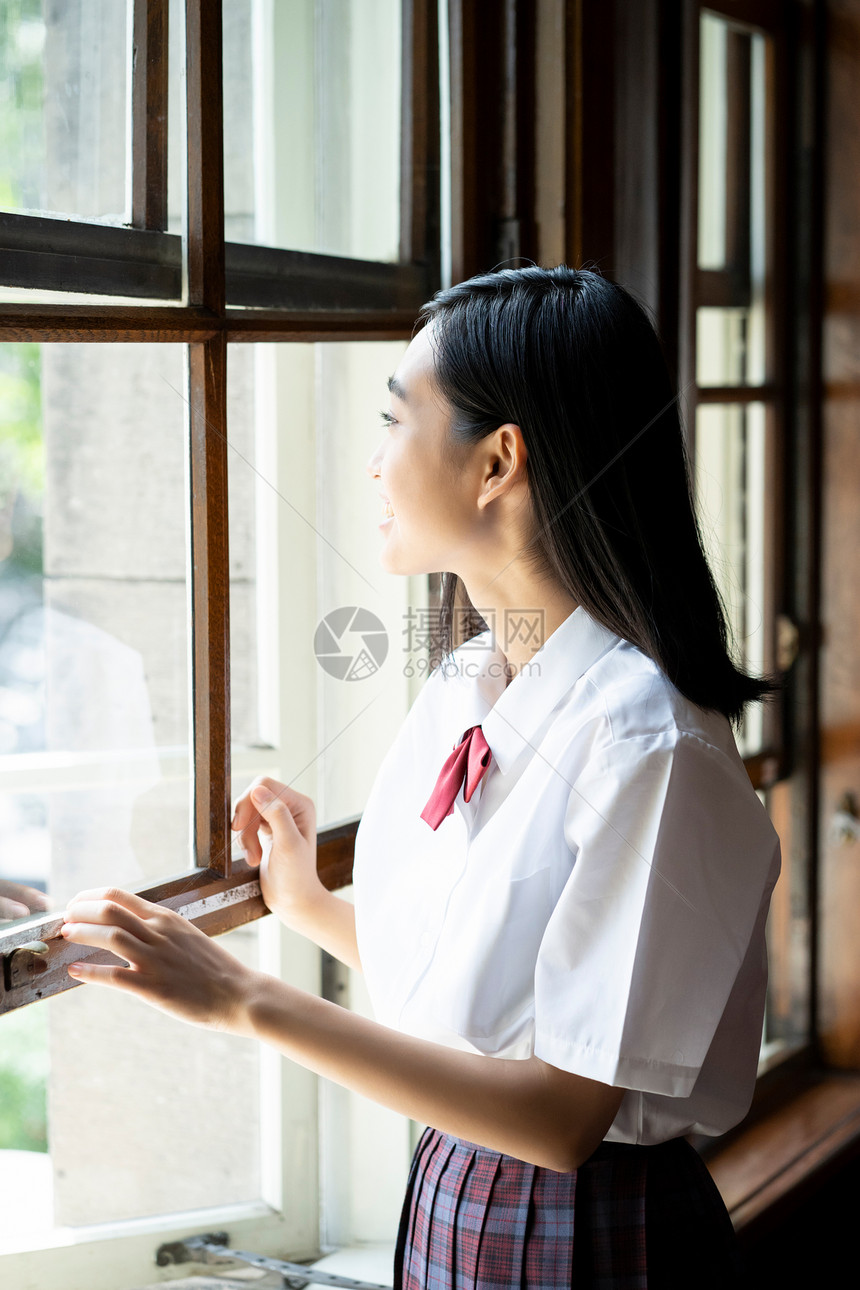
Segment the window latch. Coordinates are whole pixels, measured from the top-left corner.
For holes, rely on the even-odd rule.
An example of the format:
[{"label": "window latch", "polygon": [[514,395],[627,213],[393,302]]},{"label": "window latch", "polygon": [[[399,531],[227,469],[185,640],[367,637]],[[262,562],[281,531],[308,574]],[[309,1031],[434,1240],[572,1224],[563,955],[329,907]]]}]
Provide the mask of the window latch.
[{"label": "window latch", "polygon": [[279,1273],[283,1279],[285,1290],[300,1290],[308,1285],[336,1287],[342,1290],[392,1290],[389,1287],[327,1272],[309,1265],[293,1263],[227,1247],[227,1233],[219,1232],[161,1245],[157,1250],[156,1263],[161,1267],[176,1263],[223,1264],[234,1261],[244,1263],[246,1267]]},{"label": "window latch", "polygon": [[3,957],[3,970],[4,986],[7,991],[31,983],[34,977],[43,974],[48,968],[48,945],[42,941],[33,941],[17,947]]}]

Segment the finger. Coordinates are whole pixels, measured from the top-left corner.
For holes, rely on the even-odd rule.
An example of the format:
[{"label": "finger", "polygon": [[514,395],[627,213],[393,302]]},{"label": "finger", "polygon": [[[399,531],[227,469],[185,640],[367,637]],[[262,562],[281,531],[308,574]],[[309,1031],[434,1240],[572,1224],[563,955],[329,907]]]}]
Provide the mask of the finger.
[{"label": "finger", "polygon": [[254,795],[259,789],[266,789],[269,793],[287,804],[291,811],[295,811],[311,800],[288,785],[267,776],[261,776],[253,781],[238,800],[231,825],[234,831],[245,829],[254,824],[259,814],[258,808],[255,804]]},{"label": "finger", "polygon": [[130,892],[115,888],[102,888],[84,891],[77,894],[67,906],[67,912],[81,903],[94,903],[107,902],[113,906],[126,910],[142,920],[150,917],[162,907]]},{"label": "finger", "polygon": [[253,868],[258,868],[262,862],[262,852],[258,842],[256,847],[252,850],[248,847],[242,847],[243,858],[248,865]]},{"label": "finger", "polygon": [[9,883],[3,885],[8,895],[27,904],[32,909],[47,909],[50,905],[50,900],[46,893],[34,887],[25,884]]},{"label": "finger", "polygon": [[235,807],[231,825],[232,831],[241,831],[246,830],[253,826],[258,818],[259,813],[251,800],[251,794],[256,787],[263,784],[273,788],[276,792],[285,788],[283,784],[268,777],[260,776],[255,779],[238,799]]},{"label": "finger", "polygon": [[231,830],[238,831],[243,827],[245,820],[247,797],[247,792],[235,801],[231,818]]},{"label": "finger", "polygon": [[145,945],[132,934],[120,927],[81,922],[63,924],[61,934],[65,940],[71,943],[108,951],[123,959],[130,966],[137,966],[146,950]]},{"label": "finger", "polygon": [[70,965],[67,970],[70,976],[81,983],[104,985],[128,991],[138,990],[140,983],[139,975],[127,967],[111,965],[100,965],[83,962],[77,962]]},{"label": "finger", "polygon": [[24,917],[30,914],[30,908],[26,905],[18,901],[3,897],[0,897],[0,918],[7,919],[12,919]]},{"label": "finger", "polygon": [[252,800],[263,819],[271,830],[274,839],[292,845],[300,834],[288,802],[283,794],[278,793],[265,784],[260,784],[252,791]]},{"label": "finger", "polygon": [[51,907],[51,903],[45,892],[25,884],[0,879],[0,912],[7,902],[14,913],[8,913],[8,917],[22,917],[22,912],[27,913],[35,911],[48,911]]},{"label": "finger", "polygon": [[123,932],[144,944],[152,944],[155,939],[155,934],[144,920],[123,906],[110,901],[75,901],[66,912],[61,931],[78,925],[112,927]]},{"label": "finger", "polygon": [[29,904],[31,910],[36,910],[46,912],[51,910],[53,906],[53,902],[47,894],[36,889],[30,889],[26,898]]},{"label": "finger", "polygon": [[258,835],[258,827],[262,821],[255,808],[253,822],[241,832],[238,840],[249,864],[259,865],[262,856],[261,844]]}]

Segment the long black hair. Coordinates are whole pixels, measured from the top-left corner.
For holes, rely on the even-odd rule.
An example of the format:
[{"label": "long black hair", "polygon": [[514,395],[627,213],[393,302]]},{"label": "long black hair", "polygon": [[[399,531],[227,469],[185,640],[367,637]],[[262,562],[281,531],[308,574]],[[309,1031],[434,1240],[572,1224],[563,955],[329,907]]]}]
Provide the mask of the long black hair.
[{"label": "long black hair", "polygon": [[[525,554],[539,573],[553,577],[594,619],[647,654],[686,698],[739,724],[746,703],[763,699],[782,684],[777,676],[748,676],[730,658],[727,616],[706,558],[694,509],[691,478],[677,404],[661,344],[647,313],[628,291],[592,270],[532,266],[483,274],[439,292],[420,312],[431,331],[436,384],[452,407],[452,444],[473,445],[504,423],[519,424],[527,450],[527,469],[534,529]],[[486,626],[457,575],[443,571],[435,653],[445,657],[453,647],[454,623],[466,622],[465,638]]]}]

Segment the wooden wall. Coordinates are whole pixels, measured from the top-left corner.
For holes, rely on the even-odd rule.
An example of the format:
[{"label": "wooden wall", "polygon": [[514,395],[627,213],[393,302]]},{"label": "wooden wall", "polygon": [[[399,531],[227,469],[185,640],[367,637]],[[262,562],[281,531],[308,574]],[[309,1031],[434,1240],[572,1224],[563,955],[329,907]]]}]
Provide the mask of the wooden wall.
[{"label": "wooden wall", "polygon": [[860,842],[832,837],[833,814],[847,791],[860,801],[860,534],[860,96],[860,0],[829,0],[827,11],[826,170],[824,185],[824,315],[823,320],[821,648],[820,718],[821,726],[820,818],[819,1022],[823,1057],[840,1067],[860,1068]]}]

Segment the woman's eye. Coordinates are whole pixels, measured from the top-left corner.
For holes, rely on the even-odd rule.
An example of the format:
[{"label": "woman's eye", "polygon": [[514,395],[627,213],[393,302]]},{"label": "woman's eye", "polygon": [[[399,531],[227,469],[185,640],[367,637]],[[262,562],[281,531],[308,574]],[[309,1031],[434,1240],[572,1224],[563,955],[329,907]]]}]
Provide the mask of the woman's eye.
[{"label": "woman's eye", "polygon": [[379,414],[383,424],[387,427],[397,424],[396,418],[394,416],[390,411],[385,410],[381,410]]}]

